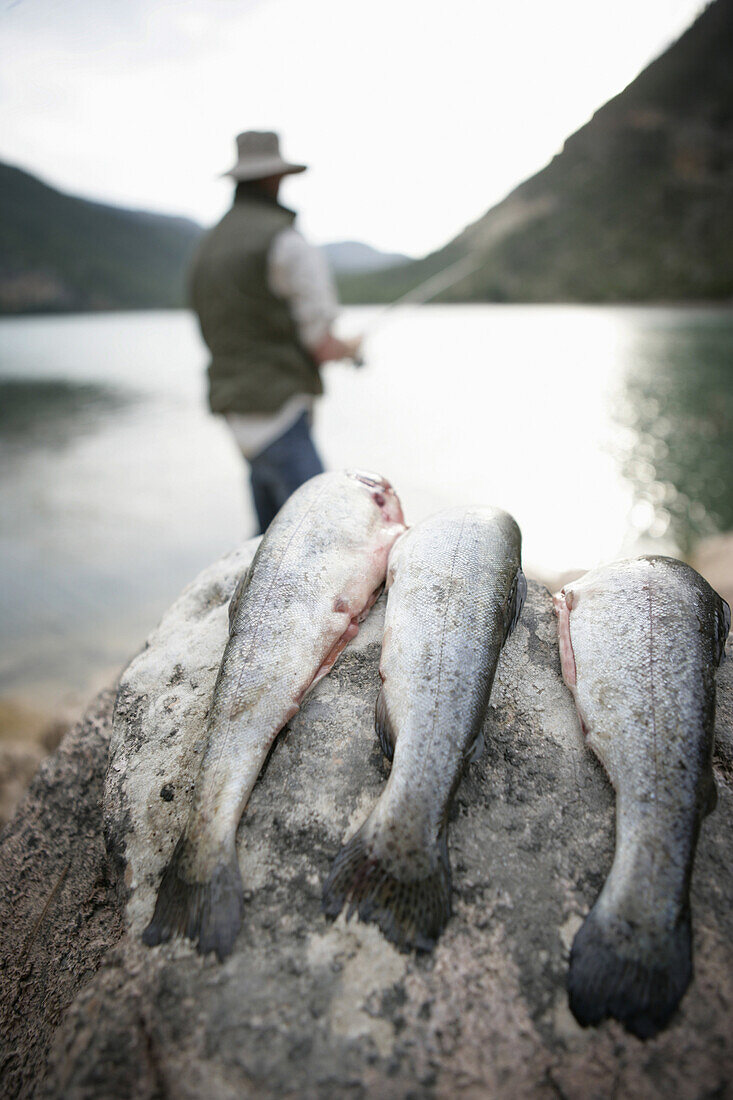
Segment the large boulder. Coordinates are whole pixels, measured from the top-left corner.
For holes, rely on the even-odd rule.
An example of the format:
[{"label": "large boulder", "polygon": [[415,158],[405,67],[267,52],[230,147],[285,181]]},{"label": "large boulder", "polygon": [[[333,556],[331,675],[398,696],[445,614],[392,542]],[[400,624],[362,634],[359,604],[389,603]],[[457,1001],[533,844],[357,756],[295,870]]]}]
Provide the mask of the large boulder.
[{"label": "large boulder", "polygon": [[12,820],[0,836],[0,1096],[25,1097],[36,1095],[43,1077],[51,1038],[77,992],[91,981],[108,951],[123,933],[123,915],[102,836],[102,800],[115,692],[107,691],[94,701],[84,719],[65,737],[59,749],[43,762]]},{"label": "large boulder", "polygon": [[[100,780],[110,724],[107,710],[90,750],[90,728],[74,731],[26,799],[6,844],[5,868],[27,868],[3,916],[12,923],[16,955],[31,934],[8,1004],[26,1017],[14,1027],[15,1058],[23,1062],[7,1095],[137,1098],[344,1097],[683,1097],[723,1096],[733,1075],[733,881],[729,858],[733,831],[733,665],[724,665],[719,676],[717,774],[720,797],[717,810],[703,825],[692,889],[696,976],[669,1030],[644,1044],[612,1022],[584,1032],[568,1012],[565,985],[569,945],[609,871],[613,853],[613,792],[601,768],[584,744],[570,695],[561,680],[550,594],[532,582],[522,618],[501,659],[486,725],[486,750],[470,767],[455,798],[449,838],[454,885],[454,915],[431,956],[400,955],[375,926],[323,918],[320,887],[344,836],[362,820],[382,789],[389,770],[372,729],[384,604],[379,602],[330,675],[317,686],[275,745],[239,828],[238,848],[246,898],[245,921],[233,953],[224,964],[199,956],[186,940],[146,949],[139,938],[153,908],[160,875],[184,822],[205,737],[206,717],[227,631],[227,599],[254,550],[251,543],[209,568],[184,592],[122,677],[117,695],[104,800],[104,831],[111,864],[106,864],[101,842]],[[44,794],[57,788],[67,744],[86,745],[89,779],[72,786],[66,811],[73,828],[51,800],[38,836],[22,823],[39,818]],[[53,874],[41,874],[54,828],[64,835]],[[81,922],[76,939],[68,909],[76,901]],[[72,962],[72,977],[54,955],[66,951]],[[51,1012],[38,991],[45,978]]]}]

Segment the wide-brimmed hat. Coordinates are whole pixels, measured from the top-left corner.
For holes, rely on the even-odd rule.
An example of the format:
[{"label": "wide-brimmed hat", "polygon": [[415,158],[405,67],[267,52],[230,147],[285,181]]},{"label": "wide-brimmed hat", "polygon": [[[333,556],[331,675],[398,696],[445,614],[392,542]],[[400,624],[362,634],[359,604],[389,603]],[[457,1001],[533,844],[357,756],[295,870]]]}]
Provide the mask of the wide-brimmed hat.
[{"label": "wide-brimmed hat", "polygon": [[236,138],[237,150],[237,163],[223,175],[232,177],[236,180],[241,181],[260,179],[271,176],[299,173],[305,170],[307,166],[288,162],[284,160],[280,153],[278,135],[273,132],[248,131],[241,134]]}]

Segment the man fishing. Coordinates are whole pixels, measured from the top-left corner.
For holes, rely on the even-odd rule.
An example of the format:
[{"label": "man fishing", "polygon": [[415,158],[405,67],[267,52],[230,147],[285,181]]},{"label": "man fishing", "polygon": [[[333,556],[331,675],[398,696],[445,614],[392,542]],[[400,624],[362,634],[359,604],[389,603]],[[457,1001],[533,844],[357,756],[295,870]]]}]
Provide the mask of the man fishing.
[{"label": "man fishing", "polygon": [[268,132],[244,132],[237,137],[237,162],[227,174],[237,182],[232,208],[204,238],[193,261],[190,277],[190,298],[212,358],[208,370],[211,411],[224,415],[249,466],[253,501],[262,533],[285,501],[304,482],[324,470],[310,431],[314,399],[323,392],[319,366],[328,360],[356,359],[362,339],[341,340],[330,331],[338,311],[335,289],[323,255],[294,228],[295,213],[277,202],[283,176],[303,172],[307,166],[287,162],[280,154],[278,134]]}]

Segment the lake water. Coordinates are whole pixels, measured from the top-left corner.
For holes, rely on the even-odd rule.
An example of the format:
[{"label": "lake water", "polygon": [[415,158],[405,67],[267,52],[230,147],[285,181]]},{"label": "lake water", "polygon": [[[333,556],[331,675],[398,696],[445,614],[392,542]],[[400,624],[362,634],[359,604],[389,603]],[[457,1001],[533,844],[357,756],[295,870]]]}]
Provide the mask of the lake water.
[{"label": "lake water", "polygon": [[[376,329],[367,346],[368,366],[359,372],[340,364],[326,368],[327,397],[319,405],[315,434],[327,466],[376,468],[394,481],[410,522],[452,503],[492,503],[513,511],[522,529],[527,570],[544,577],[641,550],[686,554],[696,539],[733,526],[733,310],[546,306],[429,306],[395,311]],[[254,526],[243,464],[222,420],[209,416],[205,401],[205,355],[193,317],[183,312],[5,319],[0,322],[0,693],[51,707],[89,692],[129,658],[179,591],[201,568],[251,534]],[[359,331],[375,318],[375,309],[346,309],[340,325],[344,333]]]}]

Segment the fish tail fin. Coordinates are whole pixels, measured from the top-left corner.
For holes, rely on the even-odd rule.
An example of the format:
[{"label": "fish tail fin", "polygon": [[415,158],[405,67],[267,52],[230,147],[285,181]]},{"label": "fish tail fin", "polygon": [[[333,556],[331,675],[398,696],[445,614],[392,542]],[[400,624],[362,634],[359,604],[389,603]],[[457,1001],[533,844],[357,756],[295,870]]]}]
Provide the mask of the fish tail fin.
[{"label": "fish tail fin", "polygon": [[642,1039],[652,1037],[665,1027],[674,1013],[692,977],[691,917],[688,909],[681,914],[673,929],[656,930],[645,933],[638,929],[632,932],[628,924],[617,917],[605,917],[593,909],[577,933],[571,951],[568,981],[569,1003],[574,1016],[582,1026],[596,1025],[607,1017],[613,1017],[622,1023],[628,1031]]},{"label": "fish tail fin", "polygon": [[214,950],[220,961],[230,954],[241,925],[243,910],[243,891],[236,850],[222,854],[222,858],[214,867],[208,881],[190,881],[183,873],[182,864],[186,849],[186,837],[181,837],[163,874],[152,919],[141,937],[147,946],[154,946],[176,936],[185,936],[197,942],[197,949],[202,955]]},{"label": "fish tail fin", "polygon": [[435,867],[423,877],[406,880],[398,876],[380,850],[378,833],[368,819],[354,837],[344,845],[335,860],[323,890],[322,908],[326,915],[334,919],[348,903],[347,920],[356,912],[361,921],[376,923],[388,939],[401,950],[431,951],[451,914],[451,878],[445,828],[440,834],[434,859],[430,861]]}]

